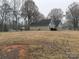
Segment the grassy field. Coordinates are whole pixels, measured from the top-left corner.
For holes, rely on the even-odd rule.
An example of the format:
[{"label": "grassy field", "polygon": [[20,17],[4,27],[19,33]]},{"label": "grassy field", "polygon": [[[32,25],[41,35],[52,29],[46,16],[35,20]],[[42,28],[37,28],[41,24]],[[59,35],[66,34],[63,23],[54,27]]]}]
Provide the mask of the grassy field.
[{"label": "grassy field", "polygon": [[30,52],[34,57],[34,59],[67,59],[74,58],[75,59],[75,58],[79,59],[79,32],[77,31],[28,31],[24,32],[6,32],[2,33],[1,31],[0,36],[0,46],[7,45],[29,45]]},{"label": "grassy field", "polygon": [[[79,35],[78,31],[28,31],[24,32],[1,32],[0,35],[0,43],[1,43],[5,41],[17,41],[19,44],[20,41],[23,42],[27,43],[27,40],[31,42],[32,41],[42,41],[40,40],[45,41],[46,41],[50,42],[54,40],[68,40],[74,42],[74,43],[72,44],[77,43],[79,42],[78,39],[79,41],[79,36],[77,35]],[[2,43],[4,44],[6,43]]]},{"label": "grassy field", "polygon": [[31,29],[33,31],[49,31],[49,27],[47,26],[34,26],[36,27],[32,26]]}]

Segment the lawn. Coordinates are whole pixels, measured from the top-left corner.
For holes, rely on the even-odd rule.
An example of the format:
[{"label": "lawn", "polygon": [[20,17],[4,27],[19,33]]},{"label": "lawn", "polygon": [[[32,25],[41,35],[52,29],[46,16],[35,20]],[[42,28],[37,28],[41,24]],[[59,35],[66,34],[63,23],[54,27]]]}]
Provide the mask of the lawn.
[{"label": "lawn", "polygon": [[65,59],[74,58],[78,58],[79,59],[78,55],[79,57],[79,35],[78,37],[79,33],[78,31],[25,31],[23,32],[4,32],[2,33],[1,31],[0,36],[0,46],[9,45],[29,45],[29,50],[31,54],[34,58],[35,59]]},{"label": "lawn", "polygon": [[[6,44],[7,43],[2,43],[6,41],[6,42],[10,41],[10,42],[14,41],[18,41],[16,42],[19,43],[23,44],[25,42],[27,44],[29,44],[31,42],[34,43],[31,41],[35,41],[33,42],[38,41],[45,41],[52,42],[54,40],[68,40],[74,42],[73,44],[76,43],[76,45],[79,41],[77,40],[79,40],[79,36],[77,35],[79,35],[78,31],[28,31],[24,32],[4,32],[2,33],[1,31],[0,36],[0,43],[2,44]],[[28,40],[29,42],[27,42]],[[20,41],[21,41],[21,42],[20,43]],[[15,45],[15,42],[14,43]],[[9,43],[8,42],[8,44],[9,44]],[[12,44],[13,44],[13,43],[12,42]]]},{"label": "lawn", "polygon": [[47,26],[32,26],[31,29],[33,31],[49,31],[49,27]]}]

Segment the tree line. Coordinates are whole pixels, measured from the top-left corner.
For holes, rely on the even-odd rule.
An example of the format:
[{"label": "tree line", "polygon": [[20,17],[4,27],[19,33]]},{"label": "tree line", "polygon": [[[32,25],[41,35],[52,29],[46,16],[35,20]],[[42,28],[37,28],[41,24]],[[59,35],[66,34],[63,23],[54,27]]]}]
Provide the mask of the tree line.
[{"label": "tree line", "polygon": [[[43,14],[40,12],[39,13],[39,9],[33,0],[1,0],[0,3],[1,1],[0,10],[0,30],[1,32],[15,30],[15,31],[22,30],[30,30],[30,24],[34,22],[38,22],[43,19],[45,18]],[[47,17],[47,19],[51,19],[51,22],[55,25],[56,29],[59,25],[63,28],[67,27],[70,28],[71,28],[75,30],[78,30],[78,24],[79,20],[78,22],[79,16],[79,3],[75,2],[71,4],[68,6],[68,10],[65,12],[65,16],[62,10],[58,8],[55,8],[50,11]],[[62,25],[59,24],[62,22],[63,17],[67,18],[65,20],[66,22]]]},{"label": "tree line", "polygon": [[[56,26],[56,29],[60,25],[62,28],[67,28],[71,30],[72,29],[72,30],[78,30],[79,28],[78,27],[79,27],[79,3],[78,2],[73,2],[72,4],[69,5],[66,12],[65,12],[65,15],[61,9],[55,8],[51,10],[51,12],[48,14],[48,18],[53,20],[51,20],[54,24]],[[66,21],[61,25],[61,23],[60,22],[62,22],[63,20]],[[65,17],[65,18],[64,17]],[[64,19],[63,18],[64,18]]]},{"label": "tree line", "polygon": [[37,18],[39,20],[44,17],[42,13],[39,12],[38,8],[34,2],[33,0],[1,0],[0,3],[1,1],[0,10],[0,31],[6,31],[13,30],[17,31],[22,29],[23,26],[24,28],[24,30],[30,30],[30,24],[33,22],[37,22]]}]

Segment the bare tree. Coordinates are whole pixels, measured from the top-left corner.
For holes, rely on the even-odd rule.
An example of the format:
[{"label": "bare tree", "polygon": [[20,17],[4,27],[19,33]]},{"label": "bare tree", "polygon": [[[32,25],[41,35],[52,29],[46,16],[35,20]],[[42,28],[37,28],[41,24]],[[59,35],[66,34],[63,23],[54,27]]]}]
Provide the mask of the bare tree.
[{"label": "bare tree", "polygon": [[74,30],[77,30],[78,29],[78,25],[79,13],[79,4],[76,2],[72,3],[71,6],[70,4],[68,8],[69,8],[70,13],[72,17],[73,24],[74,28]]},{"label": "bare tree", "polygon": [[1,7],[0,5],[0,10],[1,20],[1,24],[2,30],[0,31],[8,31],[7,25],[8,23],[10,12],[12,12],[12,9],[6,0],[3,0],[3,3]]},{"label": "bare tree", "polygon": [[16,0],[13,0],[13,14],[16,20],[16,30],[18,30],[18,25],[19,19],[18,18],[19,12],[19,8],[17,8],[18,1],[17,3]]},{"label": "bare tree", "polygon": [[[22,13],[21,14],[24,18],[26,24],[25,25],[25,30],[30,30],[30,26],[31,20],[32,18],[37,16],[38,14],[38,9],[34,2],[32,1],[34,0],[28,0],[23,3],[25,4],[23,4],[21,9]],[[28,19],[28,23],[27,20],[26,19]],[[27,26],[26,27],[26,25],[27,25]]]},{"label": "bare tree", "polygon": [[52,23],[53,23],[54,26],[55,24],[55,28],[57,28],[59,24],[60,23],[63,16],[63,11],[60,9],[54,8],[56,9],[50,10],[52,11],[48,14],[48,18],[50,18]]},{"label": "bare tree", "polygon": [[[18,24],[19,20],[18,16],[20,16],[20,9],[22,2],[21,0],[8,0],[9,2],[10,7],[13,8],[12,13],[12,17],[11,15],[13,22],[14,20],[16,24],[17,25],[12,28],[16,27],[15,28],[15,30],[18,30]],[[15,24],[14,23],[14,25],[15,25]]]},{"label": "bare tree", "polygon": [[38,19],[39,21],[45,19],[45,16],[41,13],[39,13]]}]

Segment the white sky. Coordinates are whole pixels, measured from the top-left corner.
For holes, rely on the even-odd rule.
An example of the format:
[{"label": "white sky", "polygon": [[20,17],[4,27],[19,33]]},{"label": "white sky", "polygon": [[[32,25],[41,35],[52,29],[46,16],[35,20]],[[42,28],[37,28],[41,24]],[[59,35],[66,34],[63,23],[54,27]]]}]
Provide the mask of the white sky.
[{"label": "white sky", "polygon": [[51,10],[51,9],[56,8],[60,8],[64,11],[66,11],[66,10],[68,6],[69,5],[75,1],[75,2],[79,2],[79,0],[34,0],[39,9],[39,11],[45,15],[46,17],[48,14]]}]

